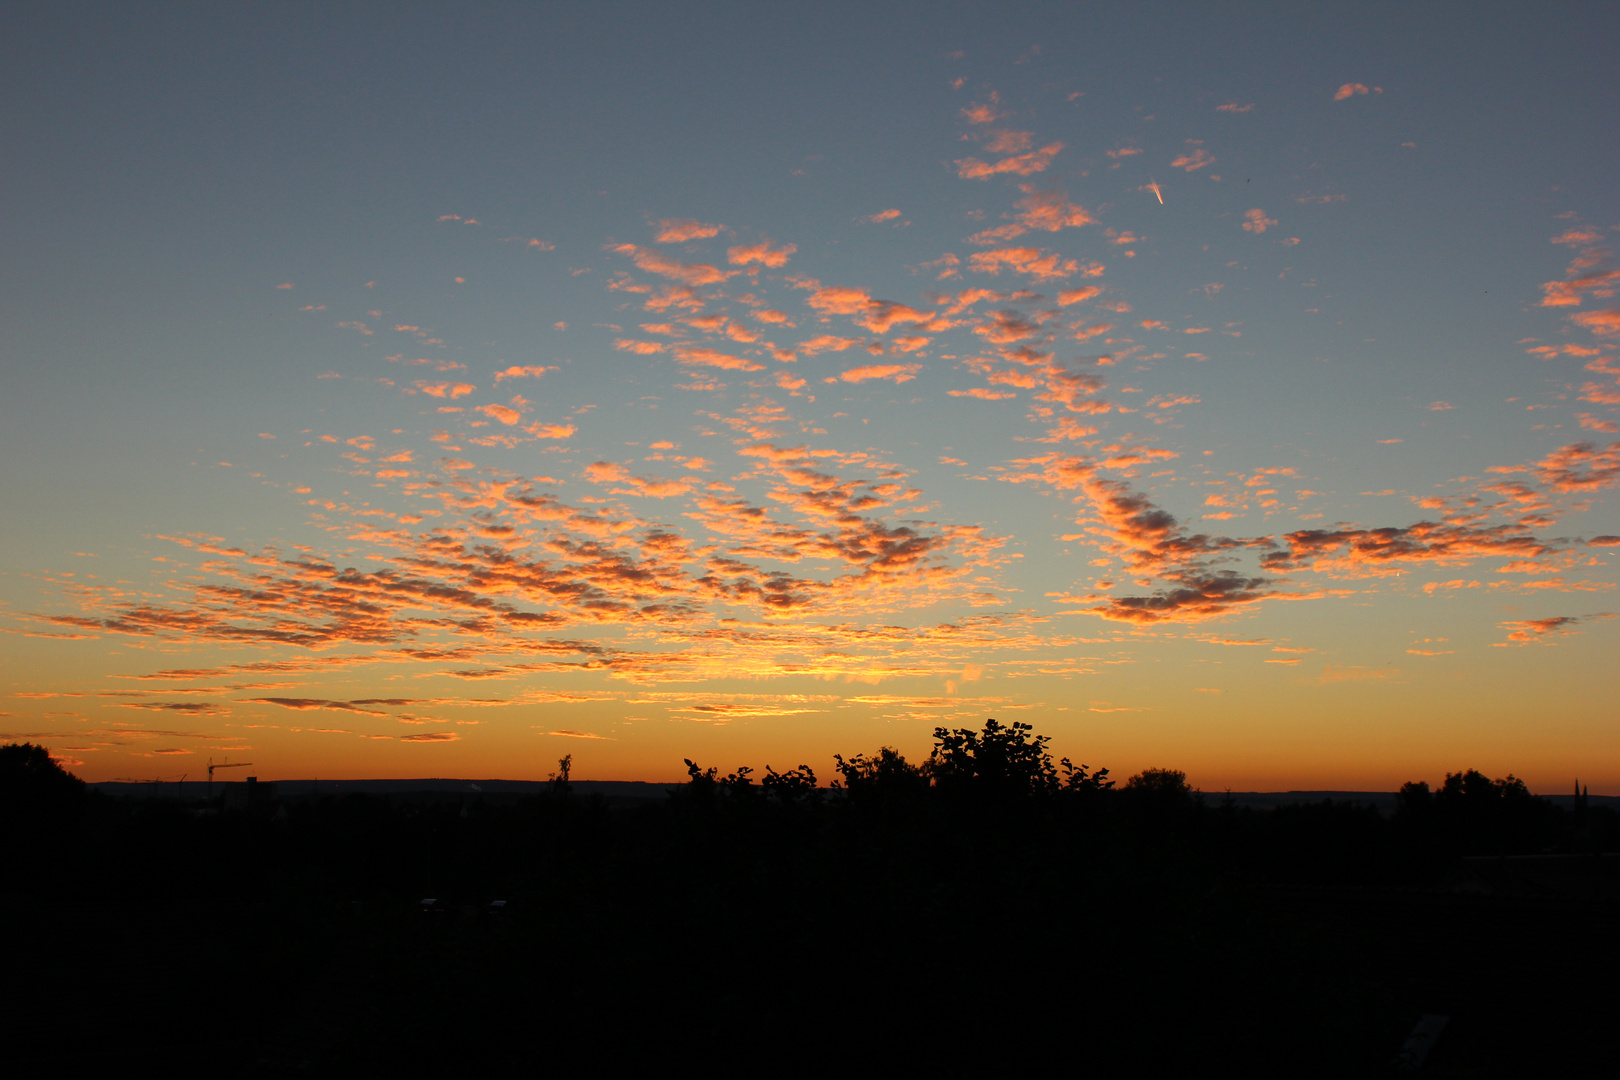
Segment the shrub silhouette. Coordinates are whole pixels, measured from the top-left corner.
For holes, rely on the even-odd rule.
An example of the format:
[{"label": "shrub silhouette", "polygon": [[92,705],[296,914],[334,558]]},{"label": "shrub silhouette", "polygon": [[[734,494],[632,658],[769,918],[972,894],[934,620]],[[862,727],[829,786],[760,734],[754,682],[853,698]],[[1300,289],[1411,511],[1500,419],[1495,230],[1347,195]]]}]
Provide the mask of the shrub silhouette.
[{"label": "shrub silhouette", "polygon": [[847,791],[851,799],[918,797],[929,789],[930,777],[927,765],[910,765],[900,752],[891,747],[883,747],[873,756],[858,754],[846,761],[842,755],[834,755],[837,770],[843,781],[833,781],[833,788]]},{"label": "shrub silhouette", "polygon": [[990,717],[982,730],[935,728],[935,745],[928,767],[935,786],[946,793],[962,793],[977,797],[1003,800],[1056,792],[1059,787],[1058,773],[1046,748],[1049,736],[1031,736],[1032,725],[1016,722],[1009,727]]},{"label": "shrub silhouette", "polygon": [[1115,786],[1115,782],[1108,778],[1110,769],[1102,768],[1090,773],[1086,764],[1076,766],[1067,758],[1062,758],[1061,763],[1062,770],[1061,789],[1067,792],[1087,795],[1112,790]]}]

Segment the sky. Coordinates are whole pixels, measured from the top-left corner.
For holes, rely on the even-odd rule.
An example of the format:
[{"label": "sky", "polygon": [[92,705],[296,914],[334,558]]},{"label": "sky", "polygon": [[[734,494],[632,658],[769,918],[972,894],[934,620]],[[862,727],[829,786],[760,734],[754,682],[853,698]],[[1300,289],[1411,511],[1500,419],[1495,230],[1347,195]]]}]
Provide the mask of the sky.
[{"label": "sky", "polygon": [[1051,737],[1052,752],[1122,775],[1178,767],[1203,790],[1385,789],[1467,768],[1524,778],[1533,790],[1620,793],[1620,499],[1620,137],[1614,5],[750,4],[8,4],[0,14],[0,274],[0,739],[37,741],[86,780],[202,778],[208,761],[251,762],[261,778],[546,777],[569,754],[576,779],[672,781],[700,765],[816,769],[887,744],[924,758],[934,729],[1020,721]]}]

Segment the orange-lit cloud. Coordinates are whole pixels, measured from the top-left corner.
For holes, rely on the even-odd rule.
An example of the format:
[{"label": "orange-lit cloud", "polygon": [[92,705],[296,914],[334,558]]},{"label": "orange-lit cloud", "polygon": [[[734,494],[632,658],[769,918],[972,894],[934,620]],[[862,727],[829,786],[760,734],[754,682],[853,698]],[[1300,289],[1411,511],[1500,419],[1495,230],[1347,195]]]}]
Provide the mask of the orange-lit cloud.
[{"label": "orange-lit cloud", "polygon": [[548,372],[557,370],[556,366],[549,366],[531,365],[527,366],[513,365],[495,374],[495,380],[497,384],[505,379],[516,378],[539,378]]},{"label": "orange-lit cloud", "polygon": [[847,338],[834,335],[820,335],[809,340],[799,343],[795,348],[806,355],[814,355],[819,352],[828,351],[840,352],[863,344],[862,339]]},{"label": "orange-lit cloud", "polygon": [[1016,204],[1013,223],[975,233],[968,241],[977,244],[990,244],[1016,238],[1032,230],[1056,232],[1064,228],[1080,227],[1096,221],[1083,207],[1069,201],[1064,193],[1056,191],[1041,191],[1029,185],[1021,185],[1025,195]]},{"label": "orange-lit cloud", "polygon": [[1584,441],[1562,447],[1535,464],[1533,471],[1538,481],[1558,492],[1591,492],[1620,484],[1620,441],[1601,448]]},{"label": "orange-lit cloud", "polygon": [[722,283],[741,271],[724,271],[710,264],[682,262],[664,255],[660,252],[630,244],[610,245],[608,250],[631,257],[636,266],[646,271],[678,281],[688,286],[698,286]]},{"label": "orange-lit cloud", "polygon": [[1037,248],[1019,247],[974,253],[969,259],[969,266],[973,271],[996,274],[1005,269],[1018,273],[1027,274],[1037,281],[1059,280],[1072,276],[1080,270],[1078,262]]},{"label": "orange-lit cloud", "polygon": [[1246,220],[1242,224],[1243,230],[1257,234],[1261,234],[1267,231],[1268,227],[1278,225],[1277,219],[1268,218],[1263,210],[1257,208],[1247,211],[1244,216]]},{"label": "orange-lit cloud", "polygon": [[507,406],[494,403],[487,404],[477,407],[476,411],[481,412],[509,426],[517,425],[522,419],[522,410],[527,407],[528,402],[520,396],[514,396]]},{"label": "orange-lit cloud", "polygon": [[666,243],[678,243],[692,240],[712,238],[720,233],[726,227],[718,224],[707,224],[691,219],[663,219],[658,223],[657,242]]},{"label": "orange-lit cloud", "polygon": [[723,370],[752,371],[762,370],[764,366],[746,358],[723,353],[709,347],[695,346],[678,346],[674,350],[677,359],[684,364],[718,368]]},{"label": "orange-lit cloud", "polygon": [[1009,174],[1025,176],[1046,170],[1056,155],[1064,149],[1064,144],[1055,142],[1029,153],[1009,157],[990,163],[971,157],[956,161],[958,176],[964,179],[987,179],[996,175]]},{"label": "orange-lit cloud", "polygon": [[993,122],[1003,115],[998,106],[999,102],[994,94],[988,103],[973,103],[961,109],[961,114],[969,124],[984,124]]},{"label": "orange-lit cloud", "polygon": [[1603,309],[1571,315],[1571,321],[1599,336],[1609,336],[1620,334],[1620,309]]},{"label": "orange-lit cloud", "polygon": [[1395,568],[1403,564],[1430,563],[1442,565],[1460,564],[1482,557],[1537,557],[1550,549],[1518,525],[1474,526],[1420,522],[1411,526],[1368,529],[1301,530],[1284,535],[1285,548],[1263,556],[1261,564],[1272,570],[1286,570],[1309,565],[1318,570],[1354,571],[1359,568]]},{"label": "orange-lit cloud", "polygon": [[1382,93],[1382,87],[1372,87],[1359,83],[1345,83],[1340,86],[1333,95],[1333,101],[1341,101],[1359,95],[1366,95],[1370,93]]},{"label": "orange-lit cloud", "polygon": [[1201,169],[1215,163],[1216,158],[1200,146],[1190,151],[1183,153],[1171,161],[1172,167],[1181,168],[1189,172]]},{"label": "orange-lit cloud", "polygon": [[885,380],[902,383],[914,378],[922,368],[922,364],[869,365],[858,367],[844,371],[834,378],[827,378],[827,382],[840,381],[847,383],[855,383],[872,380]]},{"label": "orange-lit cloud", "polygon": [[728,248],[727,253],[729,262],[734,265],[745,265],[756,263],[772,268],[778,268],[786,265],[791,255],[797,251],[797,245],[789,244],[773,249],[767,241],[754,245],[741,245]]},{"label": "orange-lit cloud", "polygon": [[443,383],[431,384],[423,380],[418,380],[413,384],[420,392],[436,397],[454,399],[466,396],[474,392],[476,388],[473,384],[459,383]]},{"label": "orange-lit cloud", "polygon": [[1502,628],[1509,630],[1507,642],[1498,644],[1527,644],[1535,642],[1545,642],[1555,637],[1574,633],[1573,627],[1581,621],[1578,617],[1568,616],[1560,616],[1539,619],[1512,621],[1501,623]]}]

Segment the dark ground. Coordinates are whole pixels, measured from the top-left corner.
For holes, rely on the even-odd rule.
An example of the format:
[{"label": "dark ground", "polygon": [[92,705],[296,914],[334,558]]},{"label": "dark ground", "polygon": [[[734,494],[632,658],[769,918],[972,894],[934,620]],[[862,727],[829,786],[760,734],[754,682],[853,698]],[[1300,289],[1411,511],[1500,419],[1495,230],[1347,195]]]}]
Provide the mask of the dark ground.
[{"label": "dark ground", "polygon": [[577,793],[491,801],[457,792],[419,799],[355,794],[222,808],[89,797],[49,812],[9,804],[0,912],[7,930],[0,1065],[13,1075],[200,1066],[225,1076],[494,1074],[541,1069],[906,1073],[988,1077],[1108,1069],[1131,1075],[1385,1076],[1413,1023],[1426,1012],[1451,1018],[1422,1074],[1455,1078],[1613,1074],[1620,879],[1614,813],[1494,797],[1412,799],[1391,817],[1340,802],[1257,811],[1201,803],[1182,790],[1013,789],[984,782],[875,781],[835,795],[698,777],[672,798],[618,807]]}]

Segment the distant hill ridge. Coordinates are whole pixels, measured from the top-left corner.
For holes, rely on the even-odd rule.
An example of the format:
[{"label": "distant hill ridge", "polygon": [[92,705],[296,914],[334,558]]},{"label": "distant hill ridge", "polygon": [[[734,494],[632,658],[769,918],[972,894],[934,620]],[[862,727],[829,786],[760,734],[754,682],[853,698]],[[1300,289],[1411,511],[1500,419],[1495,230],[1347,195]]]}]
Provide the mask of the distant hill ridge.
[{"label": "distant hill ridge", "polygon": [[[518,796],[540,794],[551,790],[551,782],[497,779],[410,778],[400,779],[323,780],[273,780],[277,797],[294,798],[350,794],[394,795],[448,793]],[[1373,806],[1386,815],[1395,811],[1395,792],[1326,790],[1292,790],[1277,792],[1204,792],[1205,804],[1218,805],[1229,798],[1237,806],[1260,810],[1327,800]],[[612,799],[662,799],[671,788],[679,787],[684,781],[659,782],[574,780],[569,783],[575,795],[599,795]],[[193,798],[203,795],[204,781],[154,784],[109,781],[87,784],[89,788],[115,796],[132,797]],[[1620,796],[1590,795],[1590,805],[1620,808]],[[1565,809],[1571,809],[1574,800],[1570,793],[1538,795]],[[221,789],[244,781],[215,782]]]}]

